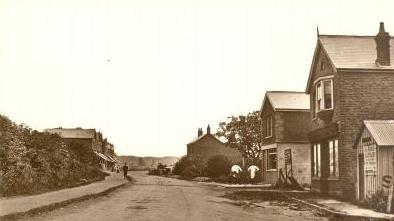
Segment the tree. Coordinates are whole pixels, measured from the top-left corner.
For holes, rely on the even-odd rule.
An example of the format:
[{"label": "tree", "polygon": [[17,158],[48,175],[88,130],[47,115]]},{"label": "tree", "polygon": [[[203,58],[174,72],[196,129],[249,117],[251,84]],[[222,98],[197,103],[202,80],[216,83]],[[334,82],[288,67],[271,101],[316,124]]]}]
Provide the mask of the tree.
[{"label": "tree", "polygon": [[218,137],[222,137],[226,139],[226,144],[232,148],[237,148],[241,153],[243,157],[248,158],[252,158],[253,160],[257,160],[261,157],[262,151],[262,147],[261,143],[262,139],[261,128],[261,120],[258,115],[260,114],[257,110],[253,112],[249,113],[245,116],[241,115],[237,117],[233,116],[229,117],[229,121],[220,123],[218,130],[216,134]]}]

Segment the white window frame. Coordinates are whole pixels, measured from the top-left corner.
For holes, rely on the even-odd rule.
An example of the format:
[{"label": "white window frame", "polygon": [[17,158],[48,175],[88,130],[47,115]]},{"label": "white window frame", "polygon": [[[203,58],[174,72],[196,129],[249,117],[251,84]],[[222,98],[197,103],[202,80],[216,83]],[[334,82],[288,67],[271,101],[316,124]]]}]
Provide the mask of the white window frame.
[{"label": "white window frame", "polygon": [[[333,86],[333,77],[331,76],[327,76],[329,77],[323,77],[318,79],[314,82],[315,84],[315,92],[316,90],[315,97],[315,112],[317,113],[324,110],[332,110],[334,107],[334,98],[333,93],[334,95]],[[326,109],[325,104],[324,82],[326,82],[328,81],[330,82],[331,90],[331,107]],[[319,104],[319,99],[321,103],[321,105],[319,105]],[[318,88],[320,88],[319,90],[318,92]]]}]

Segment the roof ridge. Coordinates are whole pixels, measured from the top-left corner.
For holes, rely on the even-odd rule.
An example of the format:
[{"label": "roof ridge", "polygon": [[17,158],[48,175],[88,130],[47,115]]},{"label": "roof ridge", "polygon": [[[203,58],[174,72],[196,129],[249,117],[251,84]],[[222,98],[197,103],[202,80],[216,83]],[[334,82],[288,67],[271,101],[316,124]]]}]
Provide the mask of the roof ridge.
[{"label": "roof ridge", "polygon": [[299,93],[306,94],[304,91],[267,91],[267,93]]},{"label": "roof ridge", "polygon": [[392,119],[390,120],[364,120],[365,123],[394,123],[394,120]]},{"label": "roof ridge", "polygon": [[[322,34],[318,36],[320,37],[318,38],[323,37],[333,37],[331,38],[340,37],[355,38],[374,38],[377,36],[371,35],[337,35],[333,34],[335,35],[327,34]],[[394,36],[390,36],[391,39],[394,39]]]},{"label": "roof ridge", "polygon": [[319,35],[319,37],[349,37],[364,38],[373,38],[376,36],[366,35],[338,35],[322,34],[324,35]]}]

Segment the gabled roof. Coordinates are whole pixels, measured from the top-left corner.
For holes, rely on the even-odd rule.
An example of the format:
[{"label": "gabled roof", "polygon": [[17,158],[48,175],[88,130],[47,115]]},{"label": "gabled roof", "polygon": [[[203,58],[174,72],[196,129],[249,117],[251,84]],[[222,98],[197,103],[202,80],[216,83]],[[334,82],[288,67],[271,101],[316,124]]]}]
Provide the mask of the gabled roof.
[{"label": "gabled roof", "polygon": [[352,71],[350,70],[375,71],[394,71],[394,40],[393,36],[390,40],[391,49],[390,52],[391,66],[382,66],[376,63],[377,55],[375,36],[363,36],[341,35],[318,35],[317,43],[311,65],[306,91],[308,94],[310,87],[316,59],[320,50],[327,56],[327,58],[333,67],[335,71],[340,70],[345,70]]},{"label": "gabled roof", "polygon": [[[391,66],[381,66],[376,64],[377,52],[376,47],[375,36],[357,36],[335,35],[319,35],[318,40],[324,49],[325,50],[336,69],[373,69],[377,70],[386,69],[394,69],[394,51],[392,48],[390,51]],[[394,38],[390,38],[390,45],[394,47]]]},{"label": "gabled roof", "polygon": [[93,139],[95,136],[96,131],[95,129],[91,129],[73,128],[56,128],[52,129],[45,129],[44,132],[47,132],[53,134],[58,134],[60,137],[65,138],[70,138],[89,139]]},{"label": "gabled roof", "polygon": [[364,123],[365,127],[371,134],[375,141],[378,146],[394,146],[394,120],[365,120]]},{"label": "gabled roof", "polygon": [[204,138],[208,137],[212,137],[213,138],[219,142],[223,144],[223,142],[218,139],[218,138],[211,134],[205,134],[203,135],[198,137],[194,139],[186,145],[190,145],[196,143]]},{"label": "gabled roof", "polygon": [[270,103],[275,111],[281,111],[279,110],[286,111],[309,111],[310,109],[310,102],[309,95],[303,92],[287,91],[267,91],[264,98],[260,111],[260,114],[266,102],[270,102]]}]

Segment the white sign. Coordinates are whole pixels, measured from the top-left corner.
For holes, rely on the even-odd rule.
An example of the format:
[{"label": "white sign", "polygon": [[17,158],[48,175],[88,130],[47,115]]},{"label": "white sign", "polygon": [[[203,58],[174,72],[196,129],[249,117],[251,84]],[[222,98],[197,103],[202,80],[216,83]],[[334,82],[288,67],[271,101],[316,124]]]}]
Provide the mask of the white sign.
[{"label": "white sign", "polygon": [[376,156],[376,145],[374,144],[370,144],[372,145],[363,146],[364,158],[364,170],[366,175],[371,174],[376,174],[376,167],[377,163]]}]

